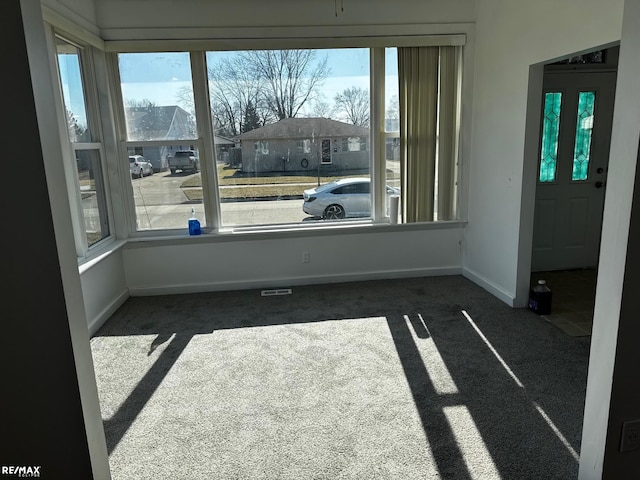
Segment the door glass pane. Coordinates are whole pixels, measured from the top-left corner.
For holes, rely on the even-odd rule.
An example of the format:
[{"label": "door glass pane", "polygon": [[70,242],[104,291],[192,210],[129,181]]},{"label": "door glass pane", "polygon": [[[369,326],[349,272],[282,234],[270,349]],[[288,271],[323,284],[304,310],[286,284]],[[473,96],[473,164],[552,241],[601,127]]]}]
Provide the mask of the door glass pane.
[{"label": "door glass pane", "polygon": [[540,161],[539,178],[539,182],[552,182],[556,180],[557,162],[558,146],[561,106],[562,96],[562,92],[547,92],[545,96],[543,119],[541,155]]},{"label": "door glass pane", "polygon": [[596,93],[593,91],[579,92],[577,119],[572,176],[572,181],[582,181],[587,180],[593,127],[594,121],[594,110]]}]

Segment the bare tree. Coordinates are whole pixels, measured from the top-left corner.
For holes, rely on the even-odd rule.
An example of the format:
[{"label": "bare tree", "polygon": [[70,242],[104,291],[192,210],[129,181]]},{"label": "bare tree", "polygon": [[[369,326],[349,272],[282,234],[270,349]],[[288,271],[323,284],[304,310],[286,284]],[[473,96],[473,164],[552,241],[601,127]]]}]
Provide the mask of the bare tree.
[{"label": "bare tree", "polygon": [[[316,52],[312,50],[270,50],[268,51],[245,51],[232,56],[208,57],[209,63],[208,73],[211,103],[211,112],[214,129],[218,133],[233,137],[251,129],[271,123],[275,120],[296,116],[307,102],[316,101],[317,116],[329,116],[331,111],[327,103],[321,100],[317,90],[329,73],[326,57],[316,62]],[[193,112],[193,93],[190,87],[181,88],[176,97],[177,103],[189,112]],[[145,101],[139,101],[135,108],[140,108]]]},{"label": "bare tree", "polygon": [[370,102],[368,90],[355,86],[346,89],[341,93],[336,94],[335,99],[336,112],[350,123],[354,125],[366,127],[369,126],[369,120],[370,116],[369,107]]},{"label": "bare tree", "polygon": [[315,61],[316,52],[312,50],[268,50],[264,51],[251,51],[243,52],[241,56],[243,62],[251,66],[253,74],[262,81],[264,88],[262,92],[262,97],[277,119],[296,117],[306,102],[315,98],[317,88],[323,83],[329,73],[326,57],[318,62]]},{"label": "bare tree", "polygon": [[143,141],[150,140],[155,140],[156,135],[159,123],[161,120],[159,117],[159,110],[154,102],[148,99],[144,99],[138,100],[134,99],[126,100],[126,108],[125,108],[128,136],[130,140],[139,140]]},{"label": "bare tree", "polygon": [[70,110],[66,109],[68,132],[69,130],[69,137],[72,142],[89,142],[90,140],[88,133],[88,129],[84,126],[80,124],[74,113]]},{"label": "bare tree", "polygon": [[195,117],[194,97],[192,88],[184,86],[184,87],[179,88],[176,94],[176,101],[178,105]]},{"label": "bare tree", "polygon": [[321,97],[316,97],[311,103],[311,107],[308,116],[312,117],[331,118],[333,111],[333,107],[329,106],[331,105]]},{"label": "bare tree", "polygon": [[212,105],[212,111],[215,128],[231,136],[235,136],[245,131],[244,120],[249,117],[253,117],[252,121],[255,125],[255,117],[259,118],[262,124],[270,120],[270,112],[264,100],[264,86],[255,75],[255,66],[246,62],[245,54],[240,54],[234,57],[226,57],[211,64],[208,72]]},{"label": "bare tree", "polygon": [[388,131],[399,131],[399,120],[400,116],[399,107],[399,100],[397,95],[393,95],[389,100],[386,110],[385,121],[385,129]]}]

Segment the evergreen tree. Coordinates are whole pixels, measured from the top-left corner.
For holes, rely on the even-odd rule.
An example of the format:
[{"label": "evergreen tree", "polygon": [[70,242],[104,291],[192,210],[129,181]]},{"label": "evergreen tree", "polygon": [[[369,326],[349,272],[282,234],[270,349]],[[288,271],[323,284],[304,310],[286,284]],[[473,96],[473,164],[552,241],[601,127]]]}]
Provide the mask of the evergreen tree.
[{"label": "evergreen tree", "polygon": [[242,122],[241,129],[241,133],[247,132],[253,130],[262,126],[262,124],[256,108],[252,101],[249,101],[245,110],[244,115]]}]

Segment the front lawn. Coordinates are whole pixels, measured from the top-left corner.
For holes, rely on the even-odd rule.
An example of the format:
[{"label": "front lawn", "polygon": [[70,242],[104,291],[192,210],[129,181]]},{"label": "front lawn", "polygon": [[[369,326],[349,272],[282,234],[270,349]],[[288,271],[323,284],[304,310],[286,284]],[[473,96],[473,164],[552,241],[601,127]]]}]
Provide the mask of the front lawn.
[{"label": "front lawn", "polygon": [[[302,198],[303,190],[318,186],[318,177],[305,175],[271,173],[258,176],[254,174],[248,174],[241,172],[237,169],[222,165],[218,165],[218,179],[221,199],[262,198]],[[202,184],[200,175],[195,175],[183,182],[181,186],[186,196],[192,201],[202,200]],[[368,175],[348,175],[320,176],[320,185],[342,178],[358,176],[369,176]]]}]

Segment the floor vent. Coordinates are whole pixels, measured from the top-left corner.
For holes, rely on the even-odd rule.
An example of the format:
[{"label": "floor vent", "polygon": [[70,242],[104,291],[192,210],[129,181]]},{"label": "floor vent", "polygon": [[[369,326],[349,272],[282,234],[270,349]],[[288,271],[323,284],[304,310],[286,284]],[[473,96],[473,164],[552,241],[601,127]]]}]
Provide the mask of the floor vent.
[{"label": "floor vent", "polygon": [[264,296],[286,295],[292,294],[292,290],[290,288],[286,288],[284,289],[276,289],[262,290],[261,295]]}]

